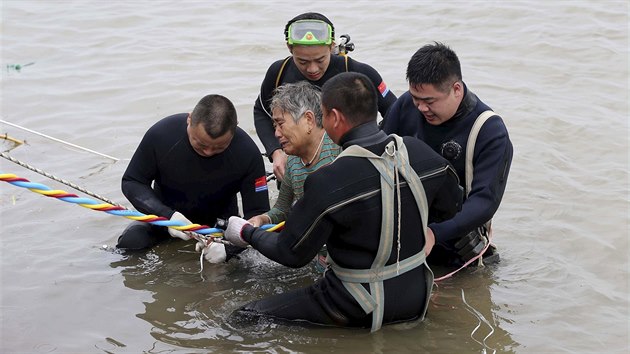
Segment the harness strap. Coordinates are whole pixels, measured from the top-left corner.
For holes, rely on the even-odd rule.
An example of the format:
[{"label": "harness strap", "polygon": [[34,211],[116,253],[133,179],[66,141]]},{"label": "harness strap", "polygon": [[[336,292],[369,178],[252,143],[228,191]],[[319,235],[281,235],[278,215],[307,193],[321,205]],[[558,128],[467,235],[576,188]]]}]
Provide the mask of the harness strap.
[{"label": "harness strap", "polygon": [[474,168],[473,167],[473,160],[474,150],[476,143],[477,137],[482,127],[487,120],[491,117],[495,115],[494,111],[488,110],[483,112],[477,117],[469,134],[466,151],[465,159],[465,178],[466,188],[465,192],[467,198],[471,190],[473,175]]},{"label": "harness strap", "polygon": [[[383,281],[398,276],[426,263],[426,256],[423,248],[420,252],[402,261],[398,259],[396,264],[385,266],[391,254],[394,241],[394,210],[393,205],[396,194],[394,188],[397,187],[398,207],[398,252],[400,248],[400,220],[401,216],[399,172],[404,177],[412,191],[420,212],[423,226],[426,231],[428,207],[424,190],[420,179],[409,164],[407,150],[400,136],[392,135],[396,139],[387,145],[383,154],[379,156],[357,145],[350,146],[341,153],[338,158],[351,156],[356,157],[367,158],[379,172],[381,179],[382,219],[379,248],[370,269],[355,269],[343,268],[336,264],[329,254],[327,258],[331,268],[342,282],[344,286],[360,305],[366,314],[373,313],[372,332],[377,331],[382,325],[384,309],[384,288]],[[427,278],[427,296],[422,318],[424,318],[433,283],[433,275],[427,265],[425,271]],[[369,284],[369,293],[361,284]]]},{"label": "harness strap", "polygon": [[283,62],[278,72],[275,84],[275,88],[278,88],[280,83],[283,71],[285,67],[288,62],[292,57],[293,56],[288,56]]},{"label": "harness strap", "polygon": [[352,269],[340,267],[333,262],[332,264],[335,264],[335,273],[340,280],[356,283],[367,283],[387,280],[407,272],[415,268],[424,263],[426,257],[422,252],[417,254],[399,262],[399,267],[397,264],[393,264],[377,269]]},{"label": "harness strap", "polygon": [[[488,119],[496,114],[491,110],[486,110],[477,117],[472,127],[468,137],[465,159],[465,194],[467,198],[471,191],[473,178],[474,168],[473,164],[474,150],[478,135],[482,127]],[[478,230],[484,237],[485,246],[478,259],[478,266],[483,266],[483,257],[481,256],[485,251],[490,243],[492,234],[491,225],[492,219],[491,219],[478,228]]]}]

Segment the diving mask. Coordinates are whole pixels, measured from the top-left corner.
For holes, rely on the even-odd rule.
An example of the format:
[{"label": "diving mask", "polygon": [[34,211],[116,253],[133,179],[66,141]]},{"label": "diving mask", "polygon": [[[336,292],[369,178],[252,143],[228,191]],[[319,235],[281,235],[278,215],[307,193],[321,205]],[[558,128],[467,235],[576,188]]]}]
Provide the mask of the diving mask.
[{"label": "diving mask", "polygon": [[287,43],[290,45],[329,45],[333,42],[332,33],[332,27],[326,22],[318,20],[312,20],[300,20],[291,24],[288,29],[288,38]]}]

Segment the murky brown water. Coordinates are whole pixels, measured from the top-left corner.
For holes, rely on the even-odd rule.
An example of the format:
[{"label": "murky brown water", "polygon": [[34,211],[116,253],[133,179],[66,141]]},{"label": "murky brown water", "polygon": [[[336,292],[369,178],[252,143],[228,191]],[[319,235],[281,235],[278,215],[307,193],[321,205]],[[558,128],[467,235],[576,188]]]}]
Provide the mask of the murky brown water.
[{"label": "murky brown water", "polygon": [[[358,49],[351,56],[376,67],[397,95],[406,89],[404,74],[409,56],[422,45],[433,40],[443,41],[459,52],[466,84],[506,119],[516,151],[505,200],[494,220],[496,240],[503,259],[500,264],[442,281],[434,294],[427,322],[386,327],[372,335],[368,331],[295,327],[265,323],[244,328],[228,321],[229,312],[246,302],[310,283],[317,276],[310,267],[295,270],[280,266],[251,251],[239,261],[213,266],[206,264],[201,275],[193,245],[166,244],[142,255],[127,256],[102,249],[112,245],[129,220],[54,200],[4,182],[0,183],[1,353],[202,353],[207,352],[338,353],[482,353],[484,336],[488,352],[625,352],[628,348],[629,254],[628,91],[628,3],[624,1],[425,2],[318,2],[314,3],[191,1],[178,2],[120,1],[7,1],[2,1],[2,120],[121,159],[117,162],[2,123],[0,132],[28,142],[10,151],[12,157],[129,206],[120,191],[120,176],[145,130],[163,116],[189,110],[206,93],[226,94],[237,106],[241,126],[253,135],[252,106],[268,64],[287,55],[281,30],[288,19],[310,9],[330,15],[338,34],[350,33]],[[1,158],[0,173],[11,173],[61,190],[76,191]],[[478,320],[463,301],[462,290],[466,300],[493,328]],[[18,70],[9,65],[33,63]]]}]

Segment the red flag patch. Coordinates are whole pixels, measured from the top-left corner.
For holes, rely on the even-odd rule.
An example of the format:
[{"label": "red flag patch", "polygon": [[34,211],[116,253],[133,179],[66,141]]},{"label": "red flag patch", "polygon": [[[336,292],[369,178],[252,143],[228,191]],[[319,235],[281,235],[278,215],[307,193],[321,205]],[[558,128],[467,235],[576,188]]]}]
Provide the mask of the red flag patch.
[{"label": "red flag patch", "polygon": [[265,176],[261,176],[255,180],[255,191],[257,192],[266,191],[268,190],[266,177]]},{"label": "red flag patch", "polygon": [[382,96],[383,97],[384,97],[389,93],[389,89],[384,81],[383,81],[379,84],[378,89],[379,91]]}]

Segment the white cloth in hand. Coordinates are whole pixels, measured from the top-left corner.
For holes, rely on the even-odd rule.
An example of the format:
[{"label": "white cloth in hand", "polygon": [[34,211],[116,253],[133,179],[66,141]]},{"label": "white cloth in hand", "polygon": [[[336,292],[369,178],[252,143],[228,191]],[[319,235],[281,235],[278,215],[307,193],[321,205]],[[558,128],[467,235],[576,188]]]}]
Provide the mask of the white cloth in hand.
[{"label": "white cloth in hand", "polygon": [[203,252],[204,258],[210,263],[216,264],[217,263],[221,263],[225,261],[227,257],[224,244],[216,242],[212,242],[208,245],[201,241],[196,244],[195,248],[197,252]]},{"label": "white cloth in hand", "polygon": [[[191,239],[191,237],[185,233],[181,231],[168,227],[168,231],[169,233],[172,237],[176,237],[184,240],[187,241]],[[174,221],[179,221],[186,225],[192,224],[193,223],[189,220],[182,214],[176,211],[169,220]]]},{"label": "white cloth in hand", "polygon": [[249,222],[239,217],[233,216],[229,218],[229,219],[227,228],[224,233],[224,238],[236,246],[245,248],[249,245],[241,236],[241,232],[244,226],[250,224]]}]

